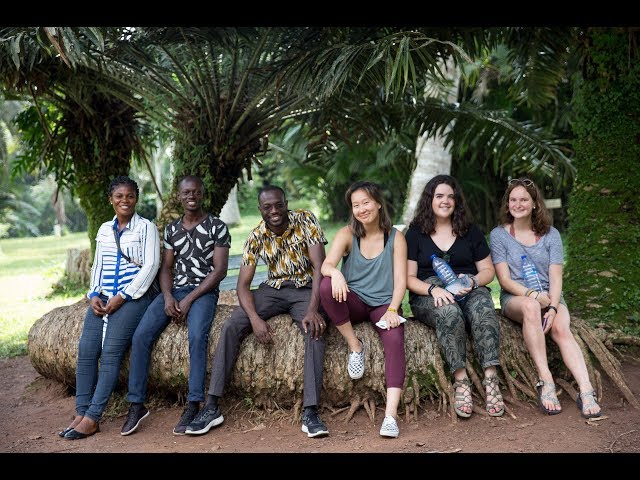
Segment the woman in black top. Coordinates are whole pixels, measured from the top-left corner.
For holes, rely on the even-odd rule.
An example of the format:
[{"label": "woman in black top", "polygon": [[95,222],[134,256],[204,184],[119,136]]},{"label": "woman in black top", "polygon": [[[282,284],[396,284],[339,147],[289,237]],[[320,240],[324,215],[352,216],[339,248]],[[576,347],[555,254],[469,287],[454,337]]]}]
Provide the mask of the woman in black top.
[{"label": "woman in black top", "polygon": [[[406,236],[408,252],[407,285],[410,292],[410,303],[413,314],[420,321],[436,329],[437,339],[454,379],[455,397],[455,413],[461,417],[470,417],[472,410],[471,384],[466,371],[466,324],[470,327],[474,349],[485,374],[483,384],[486,390],[486,410],[490,416],[501,416],[505,411],[495,367],[499,364],[499,324],[489,289],[484,287],[493,280],[495,272],[487,243],[482,231],[470,222],[470,218],[460,186],[454,178],[448,175],[438,175],[428,182],[417,205],[416,212]],[[432,268],[431,254],[445,259],[459,277],[468,276],[468,286],[459,291],[459,296],[463,299],[457,301],[439,279]]]}]

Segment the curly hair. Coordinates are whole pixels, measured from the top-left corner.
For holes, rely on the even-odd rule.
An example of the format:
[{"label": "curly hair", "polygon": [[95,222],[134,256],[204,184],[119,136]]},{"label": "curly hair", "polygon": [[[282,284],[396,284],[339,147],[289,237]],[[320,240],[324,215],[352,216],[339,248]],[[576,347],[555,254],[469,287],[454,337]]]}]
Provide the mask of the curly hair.
[{"label": "curly hair", "polygon": [[353,233],[359,238],[364,238],[366,234],[364,227],[361,222],[354,217],[352,208],[351,199],[352,194],[358,190],[364,190],[373,200],[381,205],[379,212],[379,227],[386,233],[391,232],[392,223],[388,213],[382,190],[378,184],[368,181],[357,181],[348,188],[345,194],[345,201],[350,210],[350,226]]},{"label": "curly hair", "polygon": [[509,181],[508,187],[502,199],[499,214],[499,219],[501,224],[513,224],[514,218],[509,211],[509,197],[512,191],[517,187],[523,187],[529,194],[533,201],[533,207],[531,216],[532,228],[535,233],[540,236],[549,232],[552,222],[552,218],[550,213],[546,207],[542,194],[537,186],[531,179],[523,177],[524,178],[513,179]]},{"label": "curly hair", "polygon": [[108,196],[111,197],[115,189],[119,186],[123,185],[127,185],[131,187],[135,190],[136,194],[136,198],[139,198],[139,188],[137,183],[128,176],[119,176],[110,181],[108,189]]},{"label": "curly hair", "polygon": [[443,184],[449,185],[453,189],[455,205],[451,220],[453,233],[457,236],[464,236],[468,231],[472,220],[471,215],[466,204],[465,197],[459,184],[455,178],[449,175],[436,175],[426,185],[416,207],[414,216],[409,225],[419,228],[424,234],[429,235],[435,232],[436,220],[432,205],[435,191],[438,185]]}]

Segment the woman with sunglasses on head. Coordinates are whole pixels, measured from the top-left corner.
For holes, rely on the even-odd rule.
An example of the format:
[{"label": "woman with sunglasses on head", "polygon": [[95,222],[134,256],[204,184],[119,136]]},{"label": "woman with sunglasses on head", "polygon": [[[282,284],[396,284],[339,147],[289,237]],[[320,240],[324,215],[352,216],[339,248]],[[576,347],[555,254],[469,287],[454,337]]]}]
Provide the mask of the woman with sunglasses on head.
[{"label": "woman with sunglasses on head", "polygon": [[[552,339],[558,344],[563,361],[578,383],[580,392],[576,400],[582,415],[586,418],[601,416],[601,409],[597,402],[596,395],[589,378],[583,355],[570,329],[570,315],[562,294],[563,247],[559,231],[551,225],[551,216],[545,206],[542,194],[534,182],[526,178],[511,180],[503,197],[500,209],[500,225],[493,229],[490,235],[491,252],[499,282],[502,288],[500,297],[502,313],[509,318],[522,324],[524,340],[538,372],[539,380],[536,386],[540,408],[549,415],[561,413],[561,406],[556,395],[556,389],[547,361],[545,334],[549,332]],[[542,289],[538,291],[526,287],[521,266],[523,254],[535,265]]]},{"label": "woman with sunglasses on head", "polygon": [[[484,371],[484,384],[486,395],[486,411],[491,416],[501,416],[504,412],[504,405],[495,368],[499,363],[499,324],[489,289],[484,287],[494,279],[494,270],[488,245],[481,229],[471,222],[463,193],[457,181],[449,175],[437,175],[427,183],[416,208],[416,213],[406,234],[408,255],[407,284],[410,293],[409,300],[412,311],[416,319],[435,328],[439,345],[454,379],[455,399],[454,408],[457,415],[465,418],[471,415],[473,405],[472,400],[471,382],[467,375],[466,364],[467,325],[471,333],[475,352]],[[448,262],[457,276],[468,276],[468,286],[458,292],[458,296],[463,298],[458,300],[446,289],[433,268],[431,258],[434,254]]]}]

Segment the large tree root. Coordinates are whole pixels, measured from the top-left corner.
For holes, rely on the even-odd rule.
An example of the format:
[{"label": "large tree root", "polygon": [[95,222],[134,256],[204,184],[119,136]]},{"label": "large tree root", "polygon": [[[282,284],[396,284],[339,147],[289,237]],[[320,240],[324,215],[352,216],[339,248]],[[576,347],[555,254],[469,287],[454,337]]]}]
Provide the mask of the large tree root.
[{"label": "large tree root", "polygon": [[[257,408],[293,408],[294,419],[299,419],[302,408],[304,341],[296,326],[286,314],[268,321],[277,334],[272,345],[262,345],[251,335],[243,342],[226,393],[250,399]],[[355,381],[349,378],[347,372],[347,348],[343,338],[334,327],[325,334],[325,360],[323,374],[322,406],[330,410],[332,416],[347,411],[344,420],[349,421],[362,406],[373,423],[376,419],[376,406],[385,404],[384,354],[381,341],[371,325],[363,323],[353,326],[365,346],[367,368],[363,378]],[[406,378],[399,411],[407,422],[417,419],[419,410],[432,408],[456,421],[452,376],[442,359],[433,329],[410,319],[405,325]],[[73,305],[52,310],[36,322],[29,332],[28,349],[32,364],[43,377],[55,379],[69,386],[74,386],[77,347],[88,302],[83,300]],[[524,343],[521,326],[501,316],[501,366],[498,370],[505,402],[511,405],[523,406],[523,401],[537,403],[535,387],[537,373]],[[152,352],[149,380],[149,393],[186,398],[189,362],[187,327],[170,324],[157,341]],[[627,386],[618,361],[595,332],[579,319],[572,319],[572,329],[577,341],[584,352],[590,378],[601,400],[602,394],[601,370],[609,376],[630,405],[640,409],[640,403]],[[575,382],[560,360],[559,351],[552,341],[548,341],[548,355],[554,378],[560,387],[575,399]],[[484,374],[468,344],[467,369],[474,386],[476,401],[484,416],[485,390],[481,383]],[[209,336],[209,359],[211,359],[222,326],[236,306],[219,305]],[[121,369],[120,388],[125,390],[128,370],[128,356]],[[505,405],[506,412],[514,417],[510,406]],[[591,361],[592,356],[597,360],[597,366]]]}]

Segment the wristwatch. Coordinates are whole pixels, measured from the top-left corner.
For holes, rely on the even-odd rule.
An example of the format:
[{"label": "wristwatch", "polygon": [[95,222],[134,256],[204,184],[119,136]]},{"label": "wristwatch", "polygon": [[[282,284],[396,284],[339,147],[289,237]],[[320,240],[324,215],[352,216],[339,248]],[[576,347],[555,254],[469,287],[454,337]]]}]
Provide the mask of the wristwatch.
[{"label": "wristwatch", "polygon": [[127,298],[123,291],[119,291],[121,292],[118,292],[118,295],[124,299],[126,302]]}]

